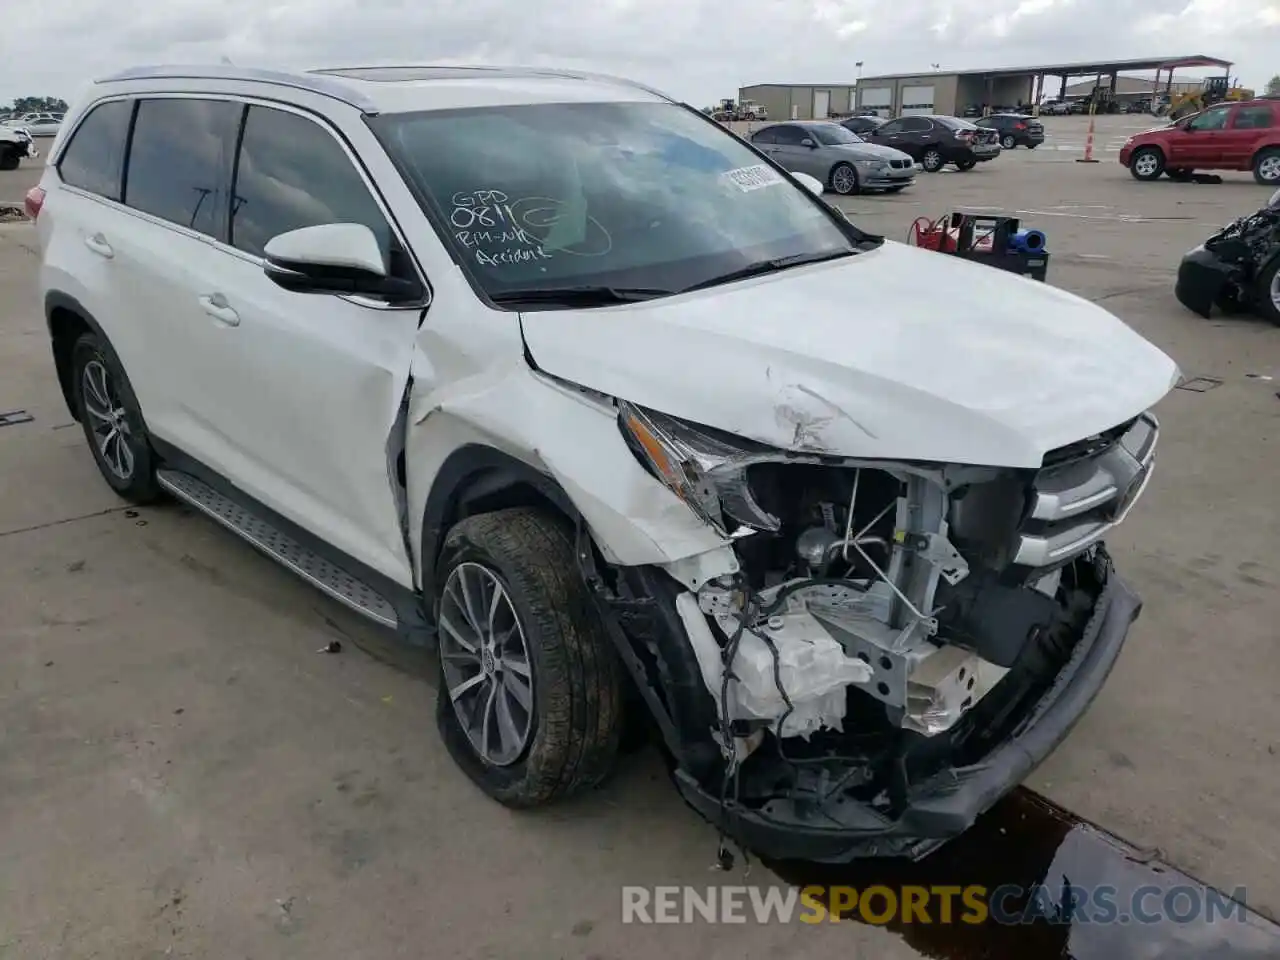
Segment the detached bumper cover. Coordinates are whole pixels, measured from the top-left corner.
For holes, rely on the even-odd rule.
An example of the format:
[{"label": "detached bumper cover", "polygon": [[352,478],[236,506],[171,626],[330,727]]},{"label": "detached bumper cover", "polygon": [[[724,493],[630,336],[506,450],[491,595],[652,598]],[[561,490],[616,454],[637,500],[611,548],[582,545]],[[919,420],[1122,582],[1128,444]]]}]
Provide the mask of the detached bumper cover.
[{"label": "detached bumper cover", "polygon": [[875,810],[850,802],[859,811],[842,810],[843,825],[835,828],[826,816],[800,809],[782,798],[757,811],[732,806],[722,809],[719,801],[683,771],[676,774],[676,783],[686,801],[705,817],[763,857],[840,863],[863,857],[884,856],[922,857],[972,825],[975,819],[1028,776],[1055,749],[1084,714],[1112,670],[1131,626],[1140,613],[1141,600],[1112,569],[1090,620],[1066,665],[1016,735],[996,747],[980,764],[947,770],[917,787],[903,815],[896,821],[885,820]]},{"label": "detached bumper cover", "polygon": [[1175,297],[1188,309],[1206,318],[1210,317],[1212,307],[1218,300],[1223,290],[1239,270],[1238,266],[1224,261],[1201,244],[1187,253],[1180,263],[1175,288]]}]

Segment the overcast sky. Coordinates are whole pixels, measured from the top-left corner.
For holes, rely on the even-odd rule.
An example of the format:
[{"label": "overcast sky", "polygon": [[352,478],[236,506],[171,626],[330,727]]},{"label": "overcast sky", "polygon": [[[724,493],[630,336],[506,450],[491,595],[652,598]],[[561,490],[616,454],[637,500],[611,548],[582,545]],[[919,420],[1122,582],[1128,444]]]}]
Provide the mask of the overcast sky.
[{"label": "overcast sky", "polygon": [[[944,68],[1011,66],[1102,58],[1157,57],[1198,53],[1233,60],[1244,83],[1259,88],[1280,69],[1280,0],[1144,0],[690,0],[158,0],[133,6],[124,0],[1,0],[5,16],[0,42],[0,103],[21,95],[55,95],[71,99],[82,83],[106,71],[136,63],[217,62],[224,55],[240,64],[310,67],[375,62],[476,62],[588,68],[628,75],[700,106],[736,94],[738,86],[756,82],[839,83],[856,79],[855,61],[864,60],[863,75]],[[1203,76],[1205,70],[1185,70],[1183,76]]]}]

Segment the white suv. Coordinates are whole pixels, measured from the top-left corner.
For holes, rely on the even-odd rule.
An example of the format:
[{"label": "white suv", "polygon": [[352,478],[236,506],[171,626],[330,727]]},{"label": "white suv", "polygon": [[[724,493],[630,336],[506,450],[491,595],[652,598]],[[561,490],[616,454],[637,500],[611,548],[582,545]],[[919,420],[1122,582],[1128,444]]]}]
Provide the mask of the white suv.
[{"label": "white suv", "polygon": [[[169,494],[193,505],[351,608],[440,651],[439,728],[454,758],[489,795],[514,807],[542,804],[602,780],[617,755],[625,721],[650,716],[686,800],[742,843],[768,854],[837,861],[871,853],[921,854],[966,827],[1062,739],[1107,676],[1140,603],[1114,572],[1100,539],[1123,518],[1149,478],[1158,427],[1147,411],[1175,383],[1174,362],[1100,307],[1046,285],[864,233],[821,198],[817,180],[789,173],[694,109],[627,81],[563,72],[477,68],[368,68],[300,74],[195,67],[137,69],[103,80],[69,113],[41,183],[27,198],[43,246],[42,286],[58,379],[106,483],[135,503]],[[945,311],[922,291],[947,290]]]}]

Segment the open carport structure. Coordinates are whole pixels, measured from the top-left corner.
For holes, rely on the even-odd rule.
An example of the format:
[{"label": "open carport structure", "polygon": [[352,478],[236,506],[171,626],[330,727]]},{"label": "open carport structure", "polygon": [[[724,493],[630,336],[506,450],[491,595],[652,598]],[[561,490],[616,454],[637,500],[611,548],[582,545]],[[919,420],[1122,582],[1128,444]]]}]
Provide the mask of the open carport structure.
[{"label": "open carport structure", "polygon": [[1158,93],[1173,83],[1174,70],[1210,67],[1230,71],[1231,61],[1202,54],[1141,59],[1088,61],[1020,67],[870,76],[861,79],[856,92],[856,108],[859,112],[873,110],[885,116],[899,116],[916,114],[954,114],[971,105],[1009,106],[1038,103],[1048,93],[1053,93],[1052,80],[1058,80],[1056,95],[1065,98],[1068,81],[1073,78],[1093,77],[1097,86],[1114,88],[1117,76],[1123,72],[1154,72],[1153,93]]}]

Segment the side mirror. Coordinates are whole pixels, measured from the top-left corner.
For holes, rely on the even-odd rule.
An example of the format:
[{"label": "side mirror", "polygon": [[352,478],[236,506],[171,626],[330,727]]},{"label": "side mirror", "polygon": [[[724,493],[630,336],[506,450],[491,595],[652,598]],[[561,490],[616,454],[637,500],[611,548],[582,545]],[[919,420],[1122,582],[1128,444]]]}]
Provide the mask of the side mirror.
[{"label": "side mirror", "polygon": [[808,174],[801,172],[793,172],[792,176],[814,195],[819,197],[823,196],[825,189],[824,184],[816,178]]},{"label": "side mirror", "polygon": [[807,137],[801,140],[800,145],[812,149],[816,149],[816,143],[810,138]]},{"label": "side mirror", "polygon": [[363,224],[347,223],[331,223],[302,228],[277,235],[266,243],[264,272],[275,283],[285,289],[302,293],[358,294],[398,299],[413,297],[417,292],[417,284],[389,276],[379,244],[372,230]]}]

